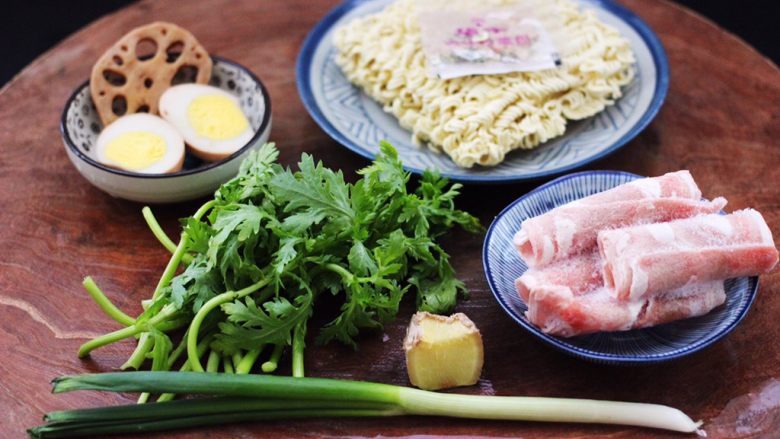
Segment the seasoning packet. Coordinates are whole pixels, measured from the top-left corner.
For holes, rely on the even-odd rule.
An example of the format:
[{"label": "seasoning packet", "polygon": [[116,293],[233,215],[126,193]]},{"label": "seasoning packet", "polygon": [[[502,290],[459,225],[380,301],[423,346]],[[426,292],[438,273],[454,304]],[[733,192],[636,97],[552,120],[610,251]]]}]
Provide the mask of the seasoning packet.
[{"label": "seasoning packet", "polygon": [[452,2],[429,0],[418,3],[418,14],[423,50],[432,73],[443,79],[472,75],[500,74],[520,71],[525,72],[553,69],[560,65],[560,56],[548,27],[556,27],[555,14],[550,9],[549,3],[536,0],[527,0],[504,4],[487,5],[483,2],[463,0]]}]

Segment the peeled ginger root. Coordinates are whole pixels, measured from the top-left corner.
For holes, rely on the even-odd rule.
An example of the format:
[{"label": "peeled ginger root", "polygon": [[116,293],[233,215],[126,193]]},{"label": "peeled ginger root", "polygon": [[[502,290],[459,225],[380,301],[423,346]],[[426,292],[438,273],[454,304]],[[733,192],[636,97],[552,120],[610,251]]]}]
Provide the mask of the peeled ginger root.
[{"label": "peeled ginger root", "polygon": [[458,313],[448,317],[418,311],[412,318],[404,342],[408,375],[412,385],[428,391],[475,384],[480,377],[484,359],[483,342],[479,331],[472,321],[464,314]]}]

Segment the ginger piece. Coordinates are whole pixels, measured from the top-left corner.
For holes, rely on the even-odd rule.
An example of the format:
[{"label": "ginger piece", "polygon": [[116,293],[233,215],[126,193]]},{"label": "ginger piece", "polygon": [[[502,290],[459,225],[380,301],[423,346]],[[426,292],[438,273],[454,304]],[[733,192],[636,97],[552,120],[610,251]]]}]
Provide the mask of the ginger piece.
[{"label": "ginger piece", "polygon": [[412,385],[428,391],[475,384],[480,377],[484,359],[483,342],[479,331],[471,320],[464,313],[456,313],[449,317],[431,314],[427,312],[418,312],[412,318],[404,342],[408,375]]}]

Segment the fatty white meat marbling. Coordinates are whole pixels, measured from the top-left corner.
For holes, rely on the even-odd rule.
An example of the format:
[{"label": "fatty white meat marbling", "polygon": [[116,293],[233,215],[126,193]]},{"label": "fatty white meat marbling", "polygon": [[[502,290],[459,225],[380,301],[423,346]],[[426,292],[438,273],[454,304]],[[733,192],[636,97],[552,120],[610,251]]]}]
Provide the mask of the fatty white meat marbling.
[{"label": "fatty white meat marbling", "polygon": [[541,268],[530,268],[514,282],[518,293],[525,303],[529,303],[529,298],[533,292],[542,289],[550,290],[554,289],[570,296],[581,295],[604,286],[601,270],[600,259],[598,252],[592,251],[586,254],[574,256],[548,265]]},{"label": "fatty white meat marbling", "polygon": [[602,287],[581,296],[571,296],[559,290],[541,289],[531,293],[527,318],[544,332],[553,335],[567,337],[597,332],[622,331],[649,327],[683,319],[704,315],[724,303],[726,298],[723,281],[714,281],[691,285],[665,294],[656,295],[646,299],[634,301],[620,301],[611,296],[607,288]]},{"label": "fatty white meat marbling", "polygon": [[616,299],[605,285],[601,276],[601,263],[597,251],[589,254],[576,256],[540,269],[530,269],[515,281],[519,294],[529,308],[525,315],[529,321],[546,333],[557,336],[568,337],[603,331],[622,331],[653,326],[681,319],[703,315],[725,302],[724,281],[714,281],[692,284],[682,288],[642,299],[623,301]]},{"label": "fatty white meat marbling", "polygon": [[757,211],[749,209],[726,215],[717,214],[726,204],[725,199],[701,200],[701,192],[687,170],[658,177],[638,180],[559,207],[539,216],[525,220],[512,242],[529,268],[515,283],[518,294],[528,306],[526,314],[529,321],[548,334],[566,337],[602,331],[622,331],[651,326],[705,314],[725,302],[724,280],[735,277],[756,275],[770,271],[778,263],[778,254],[769,227]]},{"label": "fatty white meat marbling", "polygon": [[588,252],[596,246],[596,239],[599,231],[638,224],[660,222],[720,211],[726,204],[725,199],[719,198],[712,201],[701,200],[701,192],[688,171],[680,171],[657,177],[637,180],[591,196],[561,206],[541,215],[525,220],[512,241],[523,259],[531,267],[539,267],[579,253]]},{"label": "fatty white meat marbling", "polygon": [[643,225],[622,229],[601,231],[598,236],[598,244],[603,263],[603,271],[605,283],[615,297],[622,300],[633,300],[698,282],[759,274],[769,272],[778,262],[778,252],[775,247],[771,232],[760,213],[750,208],[727,215],[705,215],[664,223]]}]

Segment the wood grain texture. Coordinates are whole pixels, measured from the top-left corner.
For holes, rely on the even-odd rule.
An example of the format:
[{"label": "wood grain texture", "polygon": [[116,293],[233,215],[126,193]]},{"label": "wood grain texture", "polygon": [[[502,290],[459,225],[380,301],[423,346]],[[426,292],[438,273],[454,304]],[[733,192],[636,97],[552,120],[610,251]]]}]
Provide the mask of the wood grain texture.
[{"label": "wood grain texture", "polygon": [[[89,336],[117,328],[93,303],[79,286],[84,275],[91,274],[120,307],[132,314],[140,311],[140,300],[149,296],[168,256],[146,229],[137,204],[114,199],[89,185],[68,162],[58,131],[59,116],[68,94],[89,75],[91,65],[109,45],[130,28],[156,20],[170,20],[192,31],[210,52],[238,61],[255,71],[269,88],[274,108],[273,138],[282,150],[281,161],[291,165],[304,150],[349,174],[367,162],[330,140],[307,115],[298,97],[294,79],[295,57],[306,34],[335,1],[276,0],[263,2],[207,0],[194,2],[144,1],[100,19],[40,57],[0,92],[0,332],[0,409],[6,418],[0,425],[1,437],[21,437],[25,428],[38,424],[44,411],[132,402],[132,397],[97,393],[49,394],[49,381],[57,375],[116,370],[133,348],[129,341],[95,351],[90,359],[77,360],[75,350]],[[777,234],[780,226],[780,71],[743,42],[686,10],[665,2],[625,0],[625,4],[647,21],[661,37],[671,62],[671,86],[665,106],[650,127],[618,153],[593,165],[590,169],[619,169],[651,176],[683,168],[690,169],[707,195],[726,195],[732,209],[750,206],[760,210]],[[480,254],[482,237],[456,234],[447,244],[458,272],[472,291],[472,299],[458,306],[482,329],[486,347],[485,369],[479,385],[463,391],[484,394],[559,396],[624,400],[670,404],[706,421],[715,419],[728,403],[780,375],[780,271],[762,278],[760,293],[750,313],[731,335],[704,351],[671,363],[642,367],[611,367],[587,363],[553,351],[518,328],[495,303],[484,279]],[[222,437],[463,435],[577,438],[607,436],[612,438],[665,437],[663,432],[620,427],[473,421],[430,418],[405,418],[381,420],[316,420],[240,425],[176,433],[166,437]],[[359,353],[337,346],[307,348],[307,374],[406,384],[401,341],[413,306],[406,302],[397,321],[378,333],[364,335]],[[486,225],[507,204],[533,187],[530,183],[497,187],[466,187],[460,206],[478,214]],[[176,235],[177,219],[191,213],[196,203],[157,207],[155,211],[169,233]],[[737,438],[733,423],[720,419],[718,434]]]}]

